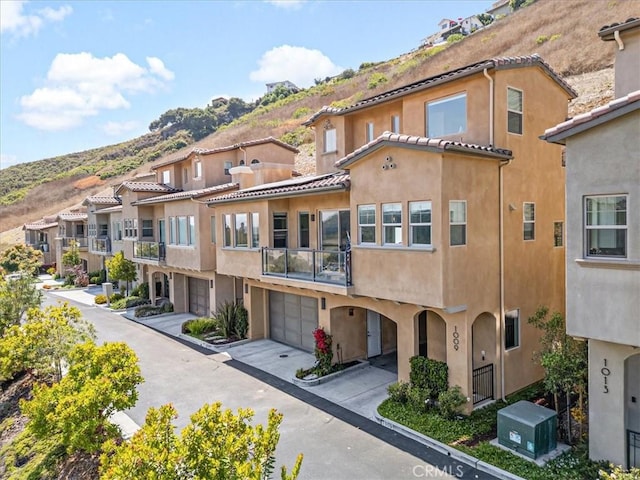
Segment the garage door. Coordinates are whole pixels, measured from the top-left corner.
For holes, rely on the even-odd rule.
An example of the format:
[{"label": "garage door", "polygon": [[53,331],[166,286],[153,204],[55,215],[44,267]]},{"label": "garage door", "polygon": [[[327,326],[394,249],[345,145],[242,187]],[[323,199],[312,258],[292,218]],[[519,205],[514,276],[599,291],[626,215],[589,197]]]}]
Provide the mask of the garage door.
[{"label": "garage door", "polygon": [[270,292],[270,335],[272,339],[309,351],[314,351],[313,331],[318,325],[317,299],[308,297],[278,292]]},{"label": "garage door", "polygon": [[209,303],[209,294],[208,281],[206,280],[189,277],[188,283],[189,293],[189,312],[199,316],[210,316]]}]

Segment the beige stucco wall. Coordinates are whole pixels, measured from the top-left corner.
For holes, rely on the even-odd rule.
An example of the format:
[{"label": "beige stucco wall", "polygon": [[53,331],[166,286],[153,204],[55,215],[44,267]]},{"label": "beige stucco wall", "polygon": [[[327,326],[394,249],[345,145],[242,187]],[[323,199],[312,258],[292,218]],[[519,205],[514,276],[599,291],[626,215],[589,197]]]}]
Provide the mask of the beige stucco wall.
[{"label": "beige stucco wall", "polygon": [[615,66],[615,97],[618,98],[626,95],[636,90],[640,89],[640,77],[638,73],[640,70],[640,28],[636,28],[621,32],[620,36],[623,42],[624,49],[620,50],[615,42],[611,42],[611,47],[615,49],[616,53]]}]

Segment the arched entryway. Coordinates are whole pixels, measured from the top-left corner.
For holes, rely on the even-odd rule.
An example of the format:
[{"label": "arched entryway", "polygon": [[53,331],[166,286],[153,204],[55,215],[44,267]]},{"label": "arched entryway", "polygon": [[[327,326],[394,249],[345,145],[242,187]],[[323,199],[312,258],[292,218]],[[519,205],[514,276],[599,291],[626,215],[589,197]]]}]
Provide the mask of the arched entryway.
[{"label": "arched entryway", "polygon": [[427,357],[431,359],[445,362],[447,361],[446,344],[446,323],[442,317],[433,311],[423,310],[417,316],[417,327],[418,351],[419,355]]},{"label": "arched entryway", "polygon": [[475,405],[487,400],[494,399],[496,347],[496,320],[494,316],[486,312],[479,315],[474,321],[472,327],[472,348],[473,404]]},{"label": "arched entryway", "polygon": [[627,442],[627,452],[628,468],[635,467],[640,469],[640,353],[631,356],[626,359],[624,364],[625,378],[625,422]]}]

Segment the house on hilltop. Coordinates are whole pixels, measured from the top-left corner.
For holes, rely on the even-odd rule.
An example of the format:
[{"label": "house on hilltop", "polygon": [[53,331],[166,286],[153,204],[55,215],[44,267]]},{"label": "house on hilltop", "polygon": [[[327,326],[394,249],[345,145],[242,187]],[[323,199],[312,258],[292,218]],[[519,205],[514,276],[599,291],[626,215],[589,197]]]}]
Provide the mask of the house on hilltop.
[{"label": "house on hilltop", "polygon": [[267,83],[266,85],[267,89],[267,93],[271,93],[272,92],[278,87],[283,87],[289,90],[293,90],[294,92],[298,92],[300,89],[293,83],[287,80],[283,81],[278,81],[280,82]]}]

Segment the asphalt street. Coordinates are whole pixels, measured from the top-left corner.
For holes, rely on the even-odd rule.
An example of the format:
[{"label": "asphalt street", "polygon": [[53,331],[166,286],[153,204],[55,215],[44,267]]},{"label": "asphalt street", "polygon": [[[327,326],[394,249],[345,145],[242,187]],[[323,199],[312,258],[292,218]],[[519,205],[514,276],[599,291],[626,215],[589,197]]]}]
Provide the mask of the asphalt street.
[{"label": "asphalt street", "polygon": [[[276,465],[292,465],[298,452],[305,455],[299,479],[408,479],[425,478],[459,478],[488,479],[496,477],[476,470],[335,404],[255,368],[231,359],[223,353],[212,353],[163,334],[101,308],[70,302],[81,310],[84,317],[96,326],[98,342],[113,341],[124,341],[137,353],[145,382],[139,386],[139,400],[135,407],[125,412],[137,424],[143,424],[148,407],[172,403],[180,414],[175,425],[180,429],[189,422],[189,416],[206,403],[221,401],[225,408],[251,407],[255,412],[254,422],[265,423],[268,410],[274,407],[285,416],[281,426]],[[43,304],[56,304],[59,299],[47,293]]]}]

